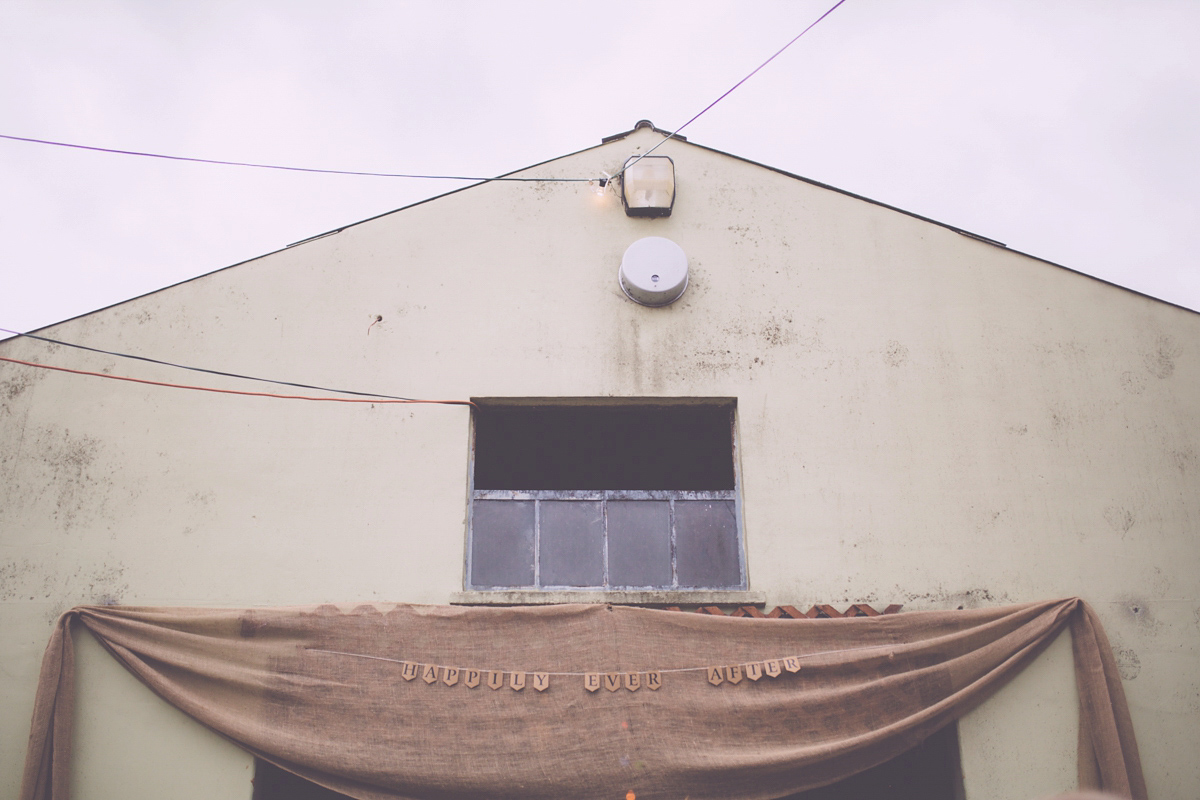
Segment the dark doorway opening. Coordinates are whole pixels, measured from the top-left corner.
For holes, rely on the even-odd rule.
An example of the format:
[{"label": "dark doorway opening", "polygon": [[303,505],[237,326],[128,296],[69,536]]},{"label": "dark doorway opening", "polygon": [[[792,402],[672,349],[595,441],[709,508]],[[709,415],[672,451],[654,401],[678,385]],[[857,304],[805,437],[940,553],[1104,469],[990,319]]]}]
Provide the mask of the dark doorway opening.
[{"label": "dark doorway opening", "polygon": [[959,743],[956,724],[951,724],[927,738],[924,742],[888,761],[837,783],[789,796],[786,800],[964,800],[965,793],[961,776]]},{"label": "dark doorway opening", "polygon": [[252,800],[352,800],[344,795],[309,781],[261,759],[256,759],[253,786]]},{"label": "dark doorway opening", "polygon": [[[928,738],[925,742],[878,766],[831,785],[789,796],[786,800],[963,800],[964,794],[960,765],[957,725],[951,724]],[[312,783],[261,760],[256,760],[253,800],[348,800],[345,796]]]}]

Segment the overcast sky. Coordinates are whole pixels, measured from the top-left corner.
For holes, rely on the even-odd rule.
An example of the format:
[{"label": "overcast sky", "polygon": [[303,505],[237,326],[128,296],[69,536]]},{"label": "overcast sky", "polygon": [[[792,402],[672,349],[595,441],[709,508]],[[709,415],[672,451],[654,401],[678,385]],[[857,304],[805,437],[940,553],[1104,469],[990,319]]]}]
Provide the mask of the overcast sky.
[{"label": "overcast sky", "polygon": [[[353,170],[493,175],[588,147],[646,117],[662,128],[676,129],[825,11],[836,1],[740,2],[333,2],[0,0],[0,133],[196,157]],[[1200,309],[1200,7],[1198,0],[849,0],[797,44],[684,132],[689,139],[997,239],[1017,249],[1191,309]],[[458,187],[449,182],[294,174],[109,155],[0,140],[0,328],[34,329],[274,250],[303,238]]]}]

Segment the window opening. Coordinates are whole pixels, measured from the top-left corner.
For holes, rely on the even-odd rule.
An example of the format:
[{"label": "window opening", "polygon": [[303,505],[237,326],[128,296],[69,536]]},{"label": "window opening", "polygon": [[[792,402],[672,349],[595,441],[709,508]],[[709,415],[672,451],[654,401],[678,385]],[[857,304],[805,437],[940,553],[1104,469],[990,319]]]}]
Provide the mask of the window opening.
[{"label": "window opening", "polygon": [[747,586],[738,508],[734,429],[735,401],[726,397],[644,400],[531,399],[475,400],[473,473],[466,587],[473,589],[533,588],[538,589],[739,589]]}]

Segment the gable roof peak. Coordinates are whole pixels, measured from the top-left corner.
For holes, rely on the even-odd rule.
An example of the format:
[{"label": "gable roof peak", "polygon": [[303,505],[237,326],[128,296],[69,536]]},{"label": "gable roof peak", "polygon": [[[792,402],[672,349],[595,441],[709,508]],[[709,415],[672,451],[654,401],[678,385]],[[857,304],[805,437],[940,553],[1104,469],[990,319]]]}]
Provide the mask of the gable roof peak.
[{"label": "gable roof peak", "polygon": [[661,129],[656,126],[648,119],[643,119],[638,121],[632,129],[605,137],[601,140],[601,144],[606,144],[611,142],[620,140],[642,129],[649,129],[657,133],[667,136],[679,141],[687,141],[686,136],[676,135],[672,136],[672,131]]}]

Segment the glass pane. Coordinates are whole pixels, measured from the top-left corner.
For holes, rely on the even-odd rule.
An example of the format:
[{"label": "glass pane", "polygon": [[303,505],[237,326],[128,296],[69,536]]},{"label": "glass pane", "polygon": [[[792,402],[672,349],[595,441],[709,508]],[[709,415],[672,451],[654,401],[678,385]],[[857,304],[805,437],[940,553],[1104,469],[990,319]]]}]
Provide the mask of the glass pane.
[{"label": "glass pane", "polygon": [[679,583],[681,587],[727,588],[741,586],[742,582],[734,501],[730,500],[706,501],[688,501],[676,500],[675,505],[676,557]]},{"label": "glass pane", "polygon": [[608,501],[607,506],[609,574],[609,585],[615,587],[668,587],[672,585],[669,503],[665,501]]},{"label": "glass pane", "polygon": [[532,586],[534,579],[534,502],[509,500],[476,500],[473,505],[471,540],[471,586],[479,588]]},{"label": "glass pane", "polygon": [[603,553],[604,522],[602,504],[597,501],[540,501],[540,586],[602,586],[604,576]]}]

